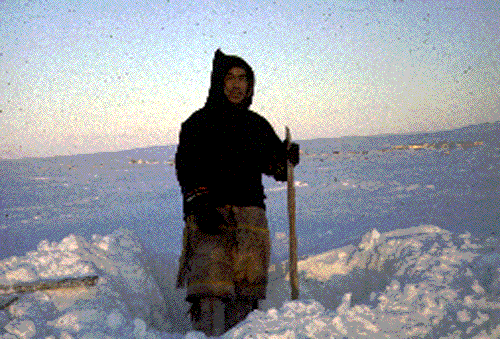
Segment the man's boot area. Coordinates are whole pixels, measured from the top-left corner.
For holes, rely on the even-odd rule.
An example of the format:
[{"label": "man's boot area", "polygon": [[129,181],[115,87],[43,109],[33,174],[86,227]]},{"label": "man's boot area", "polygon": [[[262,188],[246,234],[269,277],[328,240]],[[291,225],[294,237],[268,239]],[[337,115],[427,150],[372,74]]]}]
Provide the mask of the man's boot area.
[{"label": "man's boot area", "polygon": [[239,299],[234,299],[229,301],[226,305],[225,312],[225,331],[227,331],[245,319],[249,313],[258,308],[258,301],[250,299],[241,299],[237,298]]},{"label": "man's boot area", "polygon": [[218,297],[209,297],[205,298],[201,298],[193,304],[190,311],[192,324],[194,330],[204,332],[206,336],[221,336],[225,331],[224,303]]}]

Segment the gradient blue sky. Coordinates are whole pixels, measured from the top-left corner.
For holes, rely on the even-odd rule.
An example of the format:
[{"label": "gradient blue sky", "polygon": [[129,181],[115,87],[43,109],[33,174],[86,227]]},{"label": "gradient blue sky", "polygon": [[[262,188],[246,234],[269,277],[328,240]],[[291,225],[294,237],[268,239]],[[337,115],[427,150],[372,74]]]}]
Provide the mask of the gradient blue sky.
[{"label": "gradient blue sky", "polygon": [[296,139],[439,130],[500,119],[500,2],[492,0],[462,1],[375,0],[369,1],[175,1],[130,1],[0,0],[0,149],[19,148],[33,155],[71,154],[113,150],[176,143],[180,124],[194,111],[203,105],[207,97],[213,52],[220,47],[225,53],[240,55],[254,68],[257,78],[253,109],[268,119],[282,138],[287,124]]}]

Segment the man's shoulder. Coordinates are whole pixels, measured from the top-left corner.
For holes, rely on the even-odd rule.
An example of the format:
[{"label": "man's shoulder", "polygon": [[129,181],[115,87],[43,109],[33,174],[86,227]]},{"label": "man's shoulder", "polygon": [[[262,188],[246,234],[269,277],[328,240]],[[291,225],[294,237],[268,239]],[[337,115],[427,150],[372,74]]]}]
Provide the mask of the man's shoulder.
[{"label": "man's shoulder", "polygon": [[270,124],[266,118],[265,118],[261,115],[253,111],[249,110],[248,109],[247,114],[249,119],[254,122],[258,124],[265,125],[269,125],[270,127]]},{"label": "man's shoulder", "polygon": [[268,135],[273,135],[276,133],[270,122],[267,119],[261,115],[255,112],[251,111],[249,111],[251,116],[250,120],[253,127],[259,130],[261,134]]},{"label": "man's shoulder", "polygon": [[197,124],[201,121],[205,119],[206,116],[204,108],[201,108],[190,115],[182,124],[182,126],[188,126],[193,124]]}]

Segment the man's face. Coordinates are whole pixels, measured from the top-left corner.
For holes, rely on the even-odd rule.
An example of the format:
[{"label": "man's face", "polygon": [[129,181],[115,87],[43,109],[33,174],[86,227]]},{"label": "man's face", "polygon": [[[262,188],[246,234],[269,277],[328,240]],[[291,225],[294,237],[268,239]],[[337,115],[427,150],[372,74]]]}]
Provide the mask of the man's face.
[{"label": "man's face", "polygon": [[239,67],[232,67],[228,72],[224,79],[224,93],[230,102],[237,105],[241,103],[247,97],[248,89],[248,82],[245,70]]}]

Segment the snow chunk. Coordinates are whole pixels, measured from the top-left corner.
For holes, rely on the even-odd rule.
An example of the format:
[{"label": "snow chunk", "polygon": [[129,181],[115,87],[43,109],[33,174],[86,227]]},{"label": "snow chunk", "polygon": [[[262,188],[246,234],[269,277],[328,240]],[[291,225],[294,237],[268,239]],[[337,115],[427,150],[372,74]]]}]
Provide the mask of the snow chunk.
[{"label": "snow chunk", "polygon": [[0,284],[5,285],[11,285],[16,282],[32,282],[37,279],[37,275],[35,269],[25,264],[24,267],[18,265],[18,268],[9,270],[5,272],[4,277],[0,278]]},{"label": "snow chunk", "polygon": [[406,191],[412,191],[417,189],[421,187],[420,186],[419,184],[415,184],[411,185],[407,187],[406,186]]},{"label": "snow chunk", "polygon": [[373,230],[364,235],[361,242],[358,246],[360,246],[358,247],[367,251],[373,249],[375,245],[379,242],[380,237],[380,233],[375,229],[371,229]]},{"label": "snow chunk", "polygon": [[5,326],[5,330],[10,333],[14,335],[18,338],[25,339],[34,338],[37,333],[34,322],[30,320],[21,320],[15,319],[9,323]]},{"label": "snow chunk", "polygon": [[[64,315],[58,318],[54,321],[49,321],[47,324],[56,328],[65,329],[69,329],[75,332],[77,332],[81,329],[80,318],[81,320],[80,312],[70,312],[72,313],[67,313]],[[90,311],[86,311],[86,313],[94,314],[97,312],[93,310]]]},{"label": "snow chunk", "polygon": [[106,325],[112,329],[113,330],[120,329],[118,328],[122,327],[125,322],[125,317],[118,310],[114,310],[109,314],[106,319]]},{"label": "snow chunk", "polygon": [[469,312],[465,309],[458,312],[457,313],[457,317],[459,321],[463,323],[468,322],[471,320],[471,316]]},{"label": "snow chunk", "polygon": [[83,238],[78,238],[74,235],[72,234],[67,237],[63,239],[59,245],[57,246],[60,251],[75,251],[79,248],[79,244]]},{"label": "snow chunk", "polygon": [[137,338],[145,338],[147,334],[147,330],[146,332],[147,326],[146,324],[142,319],[136,318],[133,323],[134,325],[133,335]]},{"label": "snow chunk", "polygon": [[89,246],[82,237],[78,237],[72,234],[62,240],[60,244],[50,244],[45,240],[38,245],[38,251],[29,252],[26,256],[19,258],[13,257],[0,262],[0,271],[5,271],[4,276],[0,278],[0,285],[5,285],[10,286],[19,283],[32,282],[38,279],[55,279],[77,277],[85,276],[94,273],[93,266],[86,260],[82,256],[80,252],[85,248]]},{"label": "snow chunk", "polygon": [[336,312],[340,315],[346,314],[348,310],[351,306],[351,299],[352,293],[347,293],[343,296],[342,301],[338,308],[337,306]]}]

